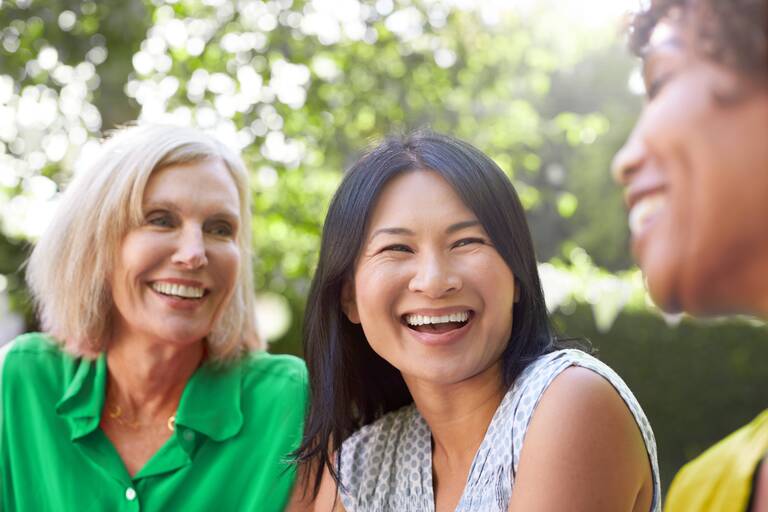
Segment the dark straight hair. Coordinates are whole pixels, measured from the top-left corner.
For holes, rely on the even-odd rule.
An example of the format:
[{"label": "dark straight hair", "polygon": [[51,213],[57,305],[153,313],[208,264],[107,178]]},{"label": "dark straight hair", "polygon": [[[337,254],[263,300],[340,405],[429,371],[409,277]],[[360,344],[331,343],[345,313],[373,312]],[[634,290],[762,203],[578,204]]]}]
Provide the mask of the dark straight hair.
[{"label": "dark straight hair", "polygon": [[323,469],[328,468],[336,483],[339,478],[331,454],[338,453],[342,442],[360,427],[413,401],[400,372],[371,349],[360,325],[351,323],[342,311],[341,299],[344,283],[352,280],[356,260],[363,244],[369,218],[382,189],[393,178],[403,173],[424,170],[434,171],[447,181],[483,226],[494,246],[513,273],[519,290],[519,300],[514,306],[511,336],[502,356],[504,385],[509,386],[524,368],[537,357],[554,349],[555,343],[539,279],[533,245],[522,205],[509,179],[491,159],[466,142],[431,132],[420,131],[401,137],[390,137],[361,158],[347,172],[331,202],[324,225],[318,265],[310,289],[304,320],[304,352],[309,371],[310,401],[302,444],[294,454],[298,462],[306,465],[306,486],[311,485],[313,497],[318,492]]}]

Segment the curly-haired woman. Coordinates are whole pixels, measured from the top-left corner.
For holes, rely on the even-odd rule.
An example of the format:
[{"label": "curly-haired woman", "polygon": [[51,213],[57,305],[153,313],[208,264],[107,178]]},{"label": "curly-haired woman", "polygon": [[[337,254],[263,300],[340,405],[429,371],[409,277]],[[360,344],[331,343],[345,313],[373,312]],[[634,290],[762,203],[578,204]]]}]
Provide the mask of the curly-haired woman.
[{"label": "curly-haired woman", "polygon": [[[651,295],[664,310],[709,315],[738,312],[768,317],[768,184],[768,0],[656,0],[634,19],[631,47],[643,60],[648,101],[635,129],[614,162],[614,177],[626,187],[633,251],[646,276]],[[680,470],[669,491],[666,505],[667,511],[768,511],[768,410]]]}]

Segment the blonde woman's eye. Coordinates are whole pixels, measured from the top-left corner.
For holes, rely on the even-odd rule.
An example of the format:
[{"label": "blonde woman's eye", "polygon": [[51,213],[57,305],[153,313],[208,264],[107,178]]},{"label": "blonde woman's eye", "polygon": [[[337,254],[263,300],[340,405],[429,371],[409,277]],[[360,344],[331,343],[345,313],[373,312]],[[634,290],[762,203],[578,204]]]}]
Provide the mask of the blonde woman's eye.
[{"label": "blonde woman's eye", "polygon": [[210,231],[213,235],[224,237],[232,237],[234,234],[234,230],[232,226],[228,223],[224,222],[220,222],[211,226]]},{"label": "blonde woman's eye", "polygon": [[173,220],[171,216],[166,214],[150,214],[146,220],[147,224],[158,227],[173,227]]}]

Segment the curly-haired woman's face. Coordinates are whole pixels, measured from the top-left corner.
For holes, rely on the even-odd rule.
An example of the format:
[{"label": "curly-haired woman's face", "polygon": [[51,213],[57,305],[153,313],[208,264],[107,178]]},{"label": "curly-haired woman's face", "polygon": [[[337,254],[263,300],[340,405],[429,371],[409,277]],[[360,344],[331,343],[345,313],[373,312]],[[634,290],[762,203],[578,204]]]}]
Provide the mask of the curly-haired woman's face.
[{"label": "curly-haired woman's face", "polygon": [[116,268],[110,281],[116,312],[115,336],[140,337],[148,340],[179,345],[199,341],[210,333],[216,321],[228,303],[235,287],[240,261],[236,235],[240,221],[238,191],[231,175],[220,159],[167,167],[155,172],[148,182],[144,196],[144,223],[129,232],[121,243]]},{"label": "curly-haired woman's face", "polygon": [[733,71],[702,56],[695,49],[692,35],[694,28],[681,22],[662,22],[657,26],[644,59],[644,73],[649,99],[630,137],[614,161],[614,176],[626,189],[633,252],[646,276],[651,296],[665,309],[708,314],[735,311],[768,312],[768,202],[768,87],[753,84]]},{"label": "curly-haired woman's face", "polygon": [[384,187],[372,213],[364,243],[355,268],[354,281],[345,288],[343,304],[345,312],[351,321],[361,324],[366,337],[373,350],[399,370],[409,386],[419,383],[454,384],[482,374],[498,381],[501,355],[511,335],[513,305],[516,293],[514,276],[474,214],[461,200],[451,186],[434,171],[415,171],[399,175]]}]

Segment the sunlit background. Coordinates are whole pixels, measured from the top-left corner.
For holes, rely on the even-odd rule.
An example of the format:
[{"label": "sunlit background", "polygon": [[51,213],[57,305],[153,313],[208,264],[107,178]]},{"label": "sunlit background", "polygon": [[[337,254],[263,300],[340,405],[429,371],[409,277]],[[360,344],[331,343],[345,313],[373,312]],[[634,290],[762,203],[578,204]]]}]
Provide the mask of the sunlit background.
[{"label": "sunlit background", "polygon": [[464,138],[491,156],[511,176],[525,206],[535,241],[548,306],[561,333],[589,338],[601,358],[617,369],[635,392],[653,424],[659,442],[664,483],[681,464],[761,410],[768,371],[749,362],[768,358],[765,330],[740,319],[703,326],[688,319],[663,317],[648,300],[641,277],[628,252],[626,220],[620,193],[609,178],[609,163],[629,132],[642,105],[643,88],[635,60],[625,49],[625,15],[638,4],[629,0],[198,0],[0,1],[0,344],[22,331],[38,329],[23,279],[22,263],[54,213],[57,199],[73,174],[87,165],[105,131],[134,120],[197,125],[242,152],[250,169],[254,208],[255,269],[259,325],[272,351],[301,354],[301,317],[318,250],[322,216],[343,171],[370,142],[392,131],[428,127]]},{"label": "sunlit background", "polygon": [[[376,49],[382,29],[397,40],[400,51],[427,53],[437,68],[449,69],[457,64],[456,44],[440,31],[458,11],[499,39],[510,24],[536,23],[526,34],[545,46],[530,56],[543,71],[574,66],[586,53],[612,45],[619,37],[623,17],[635,6],[628,0],[548,3],[530,0],[445,1],[401,2],[386,0],[364,3],[353,0],[314,0],[299,8],[290,1],[257,1],[233,2],[210,0],[202,2],[154,2],[134,9],[153,18],[134,52],[120,54],[127,76],[122,92],[140,120],[199,125],[240,150],[259,145],[260,160],[255,182],[267,189],[278,184],[278,167],[296,168],[312,160],[302,133],[290,134],[283,130],[285,118],[274,105],[296,110],[306,108],[308,90],[314,82],[339,82],[344,72],[331,52],[295,61],[284,51],[276,57],[269,34],[281,30],[297,38],[312,37],[319,48],[356,43]],[[0,215],[3,231],[9,238],[33,241],[42,233],[54,212],[58,195],[69,174],[85,167],[104,130],[131,119],[116,116],[105,123],[100,106],[94,101],[104,78],[99,71],[109,59],[109,42],[96,23],[116,23],[93,4],[72,3],[75,9],[47,10],[41,2],[28,1],[2,4],[10,23],[2,32],[2,47],[11,63],[19,58],[17,74],[0,74],[0,187],[4,192]],[[282,337],[292,323],[287,302],[270,293],[259,300],[263,331],[271,340]],[[542,268],[549,303],[554,310],[574,292],[588,285],[548,264]],[[612,287],[617,299],[609,306],[597,304],[596,319],[606,329],[631,294],[639,292],[634,281],[608,283],[604,278],[598,288]],[[204,56],[214,42],[218,52],[231,57],[223,70],[197,65],[190,75],[179,73],[179,63]],[[10,339],[24,324],[6,308],[0,328],[1,339]],[[591,144],[609,124],[603,120],[578,137]],[[560,210],[576,209],[576,198],[565,194],[561,199]],[[534,88],[547,90],[547,76],[534,76]],[[240,120],[256,112],[249,124]],[[406,118],[392,125],[411,125]],[[0,292],[5,293],[6,279],[0,282]],[[57,37],[45,40],[49,32],[58,32]],[[364,137],[357,144],[363,146],[369,137]],[[375,83],[367,89],[375,93]]]}]

